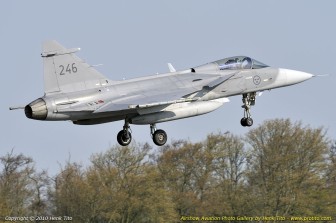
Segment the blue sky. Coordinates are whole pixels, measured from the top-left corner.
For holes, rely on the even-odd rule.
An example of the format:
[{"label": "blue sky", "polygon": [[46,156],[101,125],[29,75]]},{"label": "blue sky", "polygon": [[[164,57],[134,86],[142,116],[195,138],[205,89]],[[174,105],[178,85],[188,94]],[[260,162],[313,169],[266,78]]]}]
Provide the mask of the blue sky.
[{"label": "blue sky", "polygon": [[[7,153],[13,148],[16,153],[23,153],[36,161],[38,169],[47,169],[51,175],[59,171],[59,165],[69,159],[86,165],[91,154],[104,151],[116,143],[116,135],[122,127],[122,121],[93,126],[77,126],[69,122],[43,122],[26,119],[23,111],[9,111],[7,107],[15,105],[24,105],[43,95],[43,69],[41,56],[41,43],[46,40],[55,39],[69,48],[78,47],[82,49],[77,55],[91,64],[104,64],[96,68],[109,78],[117,80],[168,72],[167,62],[171,62],[177,69],[188,68],[230,56],[247,55],[271,66],[299,70],[315,74],[331,74],[327,77],[314,78],[302,84],[270,91],[257,98],[256,106],[251,109],[255,127],[267,119],[286,118],[314,127],[325,127],[328,137],[336,140],[336,128],[334,88],[336,83],[335,64],[336,44],[335,15],[336,1],[285,0],[281,1],[266,0],[258,1],[225,1],[221,0],[203,1],[195,0],[145,1],[41,1],[2,1],[0,9],[1,47],[1,99],[0,116],[1,120],[0,155]],[[189,139],[194,142],[202,140],[211,132],[226,131],[243,136],[249,129],[241,127],[239,121],[243,114],[240,96],[230,98],[231,102],[212,113],[197,117],[160,124],[157,126],[167,131],[169,139]],[[151,142],[148,126],[132,126],[133,137],[136,142]]]}]

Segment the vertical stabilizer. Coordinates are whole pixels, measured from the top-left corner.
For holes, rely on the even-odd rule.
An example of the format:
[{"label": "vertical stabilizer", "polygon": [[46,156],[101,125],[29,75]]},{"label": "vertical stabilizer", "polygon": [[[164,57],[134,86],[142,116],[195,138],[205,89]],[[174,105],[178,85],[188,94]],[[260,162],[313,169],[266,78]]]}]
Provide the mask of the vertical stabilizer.
[{"label": "vertical stabilizer", "polygon": [[70,92],[84,90],[101,86],[102,85],[106,85],[108,83],[108,79],[92,67],[76,56],[74,53],[80,50],[79,48],[75,48],[67,49],[61,45],[57,42],[53,40],[54,41],[47,41],[43,43],[43,51],[41,55],[43,59],[44,69],[44,80],[45,92],[46,94],[60,92]]}]

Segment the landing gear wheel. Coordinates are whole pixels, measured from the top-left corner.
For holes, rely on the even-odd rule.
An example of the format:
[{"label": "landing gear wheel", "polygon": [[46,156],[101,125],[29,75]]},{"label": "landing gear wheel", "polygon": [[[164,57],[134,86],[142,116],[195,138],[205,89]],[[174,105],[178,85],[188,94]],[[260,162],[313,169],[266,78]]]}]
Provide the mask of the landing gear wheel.
[{"label": "landing gear wheel", "polygon": [[253,125],[253,119],[249,117],[250,118],[246,118],[245,124],[247,124],[245,125],[249,127]]},{"label": "landing gear wheel", "polygon": [[246,127],[247,126],[246,122],[247,118],[242,118],[240,122],[243,127]]},{"label": "landing gear wheel", "polygon": [[130,130],[129,122],[127,118],[125,118],[125,123],[123,127],[123,130],[122,130],[118,133],[117,138],[118,143],[122,146],[126,146],[129,145],[132,139],[132,136],[129,130]]},{"label": "landing gear wheel", "polygon": [[248,118],[244,117],[246,118],[242,118],[240,122],[242,126],[247,127],[249,127],[253,125],[253,119],[250,117]]},{"label": "landing gear wheel", "polygon": [[124,131],[126,130],[122,130],[118,133],[117,138],[118,143],[122,146],[126,146],[129,145],[132,139],[131,133],[128,130]]},{"label": "landing gear wheel", "polygon": [[156,145],[161,146],[162,146],[166,143],[167,139],[167,135],[165,131],[160,129],[158,130],[156,130],[153,134],[153,141]]}]

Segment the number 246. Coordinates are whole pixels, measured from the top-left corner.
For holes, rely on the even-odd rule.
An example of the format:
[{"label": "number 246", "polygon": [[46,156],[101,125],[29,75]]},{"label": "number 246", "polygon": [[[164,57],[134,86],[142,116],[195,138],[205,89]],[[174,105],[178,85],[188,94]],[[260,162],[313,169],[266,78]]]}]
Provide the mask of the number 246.
[{"label": "number 246", "polygon": [[77,66],[76,68],[75,63],[70,64],[72,65],[68,64],[67,64],[66,68],[64,65],[59,65],[60,69],[61,67],[60,75],[65,75],[66,72],[70,74],[72,73],[76,73],[77,71]]}]

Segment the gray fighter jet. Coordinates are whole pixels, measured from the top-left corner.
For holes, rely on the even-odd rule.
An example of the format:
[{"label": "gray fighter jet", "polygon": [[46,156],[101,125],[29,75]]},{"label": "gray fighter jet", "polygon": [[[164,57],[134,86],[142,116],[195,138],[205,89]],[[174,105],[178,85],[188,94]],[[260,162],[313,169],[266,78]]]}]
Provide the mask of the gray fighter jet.
[{"label": "gray fighter jet", "polygon": [[250,111],[251,106],[255,105],[256,96],[257,92],[292,85],[310,79],[314,75],[304,72],[279,68],[272,68],[258,61],[246,56],[239,56],[227,58],[177,72],[172,65],[168,63],[169,73],[149,76],[120,81],[110,80],[75,55],[79,48],[67,49],[55,41],[48,41],[43,44],[42,56],[44,65],[44,96],[35,100],[24,107],[10,107],[11,110],[20,108],[24,109],[26,116],[31,119],[40,120],[69,120],[78,125],[91,125],[124,120],[123,129],[117,134],[117,140],[120,145],[125,146],[131,142],[130,124],[150,125],[150,131],[154,143],[159,146],[165,145],[167,138],[166,131],[156,128],[157,123],[190,117],[204,114],[213,111],[229,101],[228,97],[236,95],[242,95],[244,115],[240,122],[242,126],[252,126],[253,122]]}]

